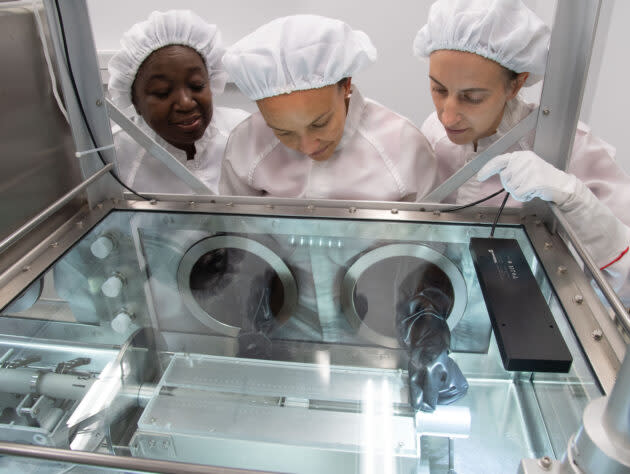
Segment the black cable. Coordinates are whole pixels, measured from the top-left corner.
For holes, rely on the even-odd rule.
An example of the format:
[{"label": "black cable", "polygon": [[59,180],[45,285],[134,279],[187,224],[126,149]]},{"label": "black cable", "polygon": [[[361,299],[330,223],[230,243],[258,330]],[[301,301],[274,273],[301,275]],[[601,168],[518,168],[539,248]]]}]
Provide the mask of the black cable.
[{"label": "black cable", "polygon": [[502,212],[509,197],[510,196],[508,192],[506,192],[506,194],[501,205],[497,214],[495,217],[491,230],[490,237],[494,237],[494,233],[496,225]]},{"label": "black cable", "polygon": [[492,194],[474,202],[464,205],[451,208],[445,210],[441,210],[439,211],[444,213],[448,212],[453,212],[461,210],[470,207],[474,206],[490,199],[498,195],[503,192],[505,191],[502,187],[501,189]]},{"label": "black cable", "polygon": [[[64,27],[59,5],[59,0],[55,0],[55,4],[57,12],[57,16],[59,21],[66,61],[68,68],[70,81],[72,85],[75,96],[77,100],[80,111],[94,148],[99,148],[92,131],[81,100],[75,80],[71,64]],[[123,187],[139,198],[146,200],[150,200],[151,199],[138,193],[122,182],[122,181],[110,168],[109,174]],[[99,151],[95,152],[104,166],[107,164]]]}]

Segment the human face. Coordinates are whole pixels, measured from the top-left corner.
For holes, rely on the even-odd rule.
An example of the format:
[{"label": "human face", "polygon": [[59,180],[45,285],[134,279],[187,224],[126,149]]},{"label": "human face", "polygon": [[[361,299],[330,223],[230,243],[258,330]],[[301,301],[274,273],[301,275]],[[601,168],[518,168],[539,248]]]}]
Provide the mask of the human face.
[{"label": "human face", "polygon": [[342,85],[336,84],[320,88],[294,92],[262,99],[257,101],[258,107],[266,123],[272,130],[281,143],[308,156],[315,161],[325,161],[333,154],[343,135],[347,110],[347,97],[350,92],[350,78]]},{"label": "human face", "polygon": [[137,111],[152,129],[165,140],[177,148],[188,150],[194,147],[194,142],[202,137],[212,117],[212,100],[207,69],[200,55],[193,48],[173,45],[156,50],[145,60],[139,69],[132,87],[133,93],[133,102]]},{"label": "human face", "polygon": [[432,98],[440,121],[445,128],[448,138],[455,144],[477,143],[479,139],[494,134],[501,121],[506,102],[515,96],[527,77],[527,73],[520,74],[514,81],[509,79],[507,70],[495,62],[473,53],[450,50],[437,50],[430,55],[430,77]]}]

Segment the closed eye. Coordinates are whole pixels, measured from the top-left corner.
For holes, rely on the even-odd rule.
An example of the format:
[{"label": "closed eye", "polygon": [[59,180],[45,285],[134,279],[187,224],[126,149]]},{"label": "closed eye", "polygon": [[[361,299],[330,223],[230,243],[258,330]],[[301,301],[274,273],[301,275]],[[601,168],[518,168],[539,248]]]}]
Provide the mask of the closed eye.
[{"label": "closed eye", "polygon": [[326,120],[325,122],[321,123],[314,123],[310,125],[314,128],[322,128],[326,126],[329,122],[331,120]]}]

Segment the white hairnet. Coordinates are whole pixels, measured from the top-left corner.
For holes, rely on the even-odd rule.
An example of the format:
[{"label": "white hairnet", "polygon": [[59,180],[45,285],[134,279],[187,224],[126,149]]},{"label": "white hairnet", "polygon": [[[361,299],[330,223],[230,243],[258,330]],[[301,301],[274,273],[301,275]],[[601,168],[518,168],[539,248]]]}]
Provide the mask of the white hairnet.
[{"label": "white hairnet", "polygon": [[334,84],[345,77],[349,77],[376,60],[377,52],[369,38],[364,32],[355,30],[342,21],[314,15],[295,15],[276,19],[262,26],[230,47],[223,58],[223,63],[229,74],[241,91],[251,99],[255,100],[300,90],[314,89]]},{"label": "white hairnet", "polygon": [[108,86],[113,101],[123,110],[132,105],[131,98],[132,85],[134,81],[138,70],[146,58],[156,50],[169,45],[182,45],[191,47],[199,53],[204,60],[208,71],[211,91],[218,94],[223,91],[227,78],[227,74],[221,64],[221,58],[225,50],[221,42],[221,36],[217,26],[213,24],[209,24],[190,10],[172,10],[165,12],[153,11],[147,20],[135,24],[121,38],[122,49],[115,54],[108,63],[108,69],[110,76]]},{"label": "white hairnet", "polygon": [[456,50],[474,53],[494,61],[514,72],[530,72],[526,85],[531,85],[541,79],[544,75],[550,35],[550,30],[538,16],[523,4],[522,0],[438,0],[431,6],[427,23],[418,32],[413,45],[414,54],[421,58],[427,58],[435,50]]}]

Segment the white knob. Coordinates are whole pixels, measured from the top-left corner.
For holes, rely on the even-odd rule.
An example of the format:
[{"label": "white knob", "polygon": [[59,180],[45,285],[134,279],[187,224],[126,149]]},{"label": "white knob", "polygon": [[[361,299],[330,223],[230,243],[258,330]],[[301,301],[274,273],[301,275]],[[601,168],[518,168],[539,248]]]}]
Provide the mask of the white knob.
[{"label": "white knob", "polygon": [[110,277],[102,284],[101,289],[104,295],[108,297],[113,298],[117,297],[120,293],[122,289],[124,282],[120,276],[115,275]]},{"label": "white knob", "polygon": [[123,334],[128,332],[131,327],[133,323],[132,318],[127,312],[121,311],[112,319],[111,324],[112,329],[118,333]]},{"label": "white knob", "polygon": [[92,254],[96,257],[100,259],[104,259],[110,254],[114,247],[114,243],[111,238],[105,236],[101,236],[94,241],[90,247]]}]

